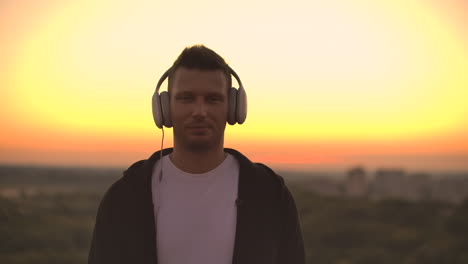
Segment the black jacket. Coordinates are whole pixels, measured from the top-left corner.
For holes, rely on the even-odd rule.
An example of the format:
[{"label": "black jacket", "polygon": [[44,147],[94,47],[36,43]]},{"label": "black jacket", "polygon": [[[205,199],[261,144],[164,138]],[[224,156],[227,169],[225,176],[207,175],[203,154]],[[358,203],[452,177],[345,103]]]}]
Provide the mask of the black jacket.
[{"label": "black jacket", "polygon": [[[237,206],[237,221],[234,247],[233,264],[261,264],[265,263],[290,264],[305,264],[305,255],[302,235],[296,207],[292,196],[282,178],[265,165],[253,163],[240,153],[231,149],[224,150],[235,156],[240,166]],[[98,209],[88,262],[90,264],[117,264],[121,263],[142,264],[153,264],[157,263],[154,214],[153,209],[151,184],[152,168],[160,156],[160,152],[156,152],[149,159],[137,162],[124,172],[124,176],[115,182],[105,194]],[[169,154],[173,149],[163,149],[163,155]]]}]

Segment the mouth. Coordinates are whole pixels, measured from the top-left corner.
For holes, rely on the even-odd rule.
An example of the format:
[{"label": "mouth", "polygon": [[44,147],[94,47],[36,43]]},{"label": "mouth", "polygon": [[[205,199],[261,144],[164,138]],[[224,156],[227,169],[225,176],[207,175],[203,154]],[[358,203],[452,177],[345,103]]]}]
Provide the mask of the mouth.
[{"label": "mouth", "polygon": [[202,135],[208,133],[210,127],[205,125],[195,125],[193,126],[189,126],[187,127],[190,132],[197,135]]},{"label": "mouth", "polygon": [[193,124],[195,125],[191,125],[187,126],[187,128],[192,129],[209,129],[210,127],[209,125],[205,124]]}]

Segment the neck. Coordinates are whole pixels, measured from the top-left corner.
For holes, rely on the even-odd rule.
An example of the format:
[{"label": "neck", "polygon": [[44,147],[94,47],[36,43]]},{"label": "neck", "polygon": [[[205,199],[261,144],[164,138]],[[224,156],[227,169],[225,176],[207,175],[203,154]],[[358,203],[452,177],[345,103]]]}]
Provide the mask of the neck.
[{"label": "neck", "polygon": [[176,167],[186,172],[194,174],[198,174],[207,172],[215,168],[223,162],[226,156],[226,155],[222,146],[221,147],[201,153],[199,152],[194,152],[179,148],[175,147],[173,151],[170,155],[170,159]]}]

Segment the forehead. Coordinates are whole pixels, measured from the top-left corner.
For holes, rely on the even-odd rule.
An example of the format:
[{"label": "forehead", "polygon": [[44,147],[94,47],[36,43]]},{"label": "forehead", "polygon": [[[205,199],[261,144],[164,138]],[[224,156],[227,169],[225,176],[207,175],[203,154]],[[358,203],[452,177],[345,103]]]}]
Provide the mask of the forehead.
[{"label": "forehead", "polygon": [[174,94],[180,92],[194,92],[198,93],[205,92],[218,92],[227,94],[227,82],[226,77],[223,71],[219,70],[210,70],[190,69],[183,67],[179,67],[175,72],[173,78],[172,91]]}]

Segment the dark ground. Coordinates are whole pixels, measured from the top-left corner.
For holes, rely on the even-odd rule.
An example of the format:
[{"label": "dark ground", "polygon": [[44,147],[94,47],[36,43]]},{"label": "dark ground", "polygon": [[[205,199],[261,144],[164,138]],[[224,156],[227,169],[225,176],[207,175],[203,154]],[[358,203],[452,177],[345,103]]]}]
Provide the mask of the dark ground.
[{"label": "dark ground", "polygon": [[[286,180],[296,200],[300,216],[306,248],[308,263],[339,264],[396,263],[413,264],[468,263],[468,201],[458,205],[433,201],[411,202],[400,200],[386,200],[376,201],[338,197],[324,197],[305,190],[298,180]],[[0,263],[71,263],[86,263],[87,255],[98,204],[103,194],[110,184],[121,175],[122,170],[112,169],[26,168],[0,167],[0,219]]]}]

